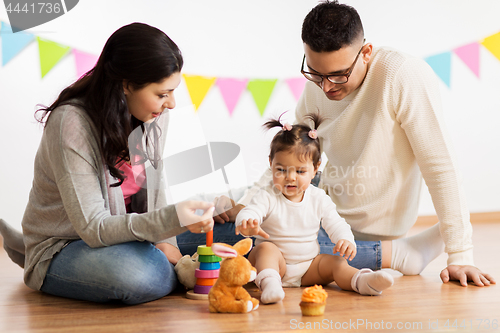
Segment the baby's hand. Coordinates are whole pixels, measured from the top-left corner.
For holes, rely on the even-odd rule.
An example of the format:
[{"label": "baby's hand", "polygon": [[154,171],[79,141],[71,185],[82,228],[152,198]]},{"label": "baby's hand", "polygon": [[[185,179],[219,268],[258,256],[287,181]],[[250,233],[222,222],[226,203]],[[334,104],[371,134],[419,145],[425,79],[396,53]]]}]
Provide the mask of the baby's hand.
[{"label": "baby's hand", "polygon": [[241,224],[242,225],[237,226],[235,230],[236,235],[240,234],[240,233],[245,236],[251,236],[258,235],[263,237],[267,239],[269,236],[265,231],[260,228],[259,221],[256,219],[249,219],[247,220],[243,220]]},{"label": "baby's hand", "polygon": [[356,255],[357,251],[355,245],[350,242],[350,241],[343,239],[342,239],[337,242],[335,248],[334,246],[333,252],[334,254],[338,252],[338,253],[346,259],[350,261],[352,261]]}]

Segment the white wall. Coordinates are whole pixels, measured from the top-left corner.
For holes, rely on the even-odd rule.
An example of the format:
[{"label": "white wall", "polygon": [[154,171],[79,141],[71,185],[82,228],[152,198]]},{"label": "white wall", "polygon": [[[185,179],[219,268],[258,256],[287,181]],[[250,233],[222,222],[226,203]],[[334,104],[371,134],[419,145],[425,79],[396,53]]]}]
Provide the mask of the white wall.
[{"label": "white wall", "polygon": [[[162,29],[180,46],[185,59],[184,73],[222,77],[247,78],[275,78],[282,79],[300,76],[299,68],[303,53],[300,35],[302,20],[311,8],[317,4],[317,0],[212,0],[171,1],[149,0],[142,1],[122,0],[82,0],[74,9],[56,20],[29,30],[34,34],[86,52],[98,54],[111,33],[121,26],[135,21],[144,22]],[[40,139],[42,128],[34,122],[33,113],[37,103],[50,104],[60,91],[75,79],[74,60],[72,55],[67,56],[45,78],[40,80],[37,43],[32,43],[6,66],[0,68],[0,216],[18,228],[26,205],[33,175],[33,159]],[[442,84],[442,91],[445,113],[463,174],[469,207],[472,212],[500,211],[500,157],[500,131],[496,128],[500,121],[500,62],[482,47],[481,54],[481,76],[478,80],[464,64],[453,54],[451,89]],[[357,8],[364,22],[366,39],[377,46],[387,45],[421,57],[433,55],[476,41],[500,31],[497,15],[500,11],[500,2],[495,0],[436,0],[403,1],[399,0],[353,0],[345,2]],[[211,90],[198,111],[205,137],[208,141],[230,141],[240,145],[246,166],[247,182],[255,180],[266,166],[270,136],[259,128],[266,118],[294,108],[296,102],[283,81],[279,81],[262,118],[249,92],[243,94],[231,118],[216,87]],[[176,93],[179,108],[191,104],[186,88],[182,83]],[[420,214],[433,214],[434,210],[429,195],[423,190]],[[0,10],[0,20],[9,21],[3,6]]]}]

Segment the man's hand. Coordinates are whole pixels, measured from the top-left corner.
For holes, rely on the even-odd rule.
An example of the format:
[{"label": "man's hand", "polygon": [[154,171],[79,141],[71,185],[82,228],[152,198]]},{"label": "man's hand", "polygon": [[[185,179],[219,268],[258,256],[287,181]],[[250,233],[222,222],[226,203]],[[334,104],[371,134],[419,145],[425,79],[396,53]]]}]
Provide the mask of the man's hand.
[{"label": "man's hand", "polygon": [[222,224],[226,222],[234,222],[239,211],[246,206],[239,204],[237,206],[233,200],[225,196],[220,196],[222,197],[217,197],[214,201],[215,208],[215,212],[214,221]]},{"label": "man's hand", "polygon": [[240,234],[240,233],[245,236],[251,236],[258,235],[263,237],[267,239],[269,236],[265,231],[260,228],[259,220],[255,219],[249,219],[247,220],[243,220],[241,225],[236,227],[235,231],[236,235]]},{"label": "man's hand", "polygon": [[344,239],[340,239],[336,244],[333,250],[334,254],[338,252],[341,256],[350,261],[355,257],[357,252],[356,247],[356,246],[349,241]]},{"label": "man's hand", "polygon": [[488,286],[491,284],[496,284],[496,282],[492,276],[488,274],[481,272],[477,267],[466,265],[450,265],[441,272],[440,277],[445,284],[451,280],[456,280],[460,281],[460,284],[465,287],[468,286],[467,281],[471,281],[475,283],[478,287]]}]

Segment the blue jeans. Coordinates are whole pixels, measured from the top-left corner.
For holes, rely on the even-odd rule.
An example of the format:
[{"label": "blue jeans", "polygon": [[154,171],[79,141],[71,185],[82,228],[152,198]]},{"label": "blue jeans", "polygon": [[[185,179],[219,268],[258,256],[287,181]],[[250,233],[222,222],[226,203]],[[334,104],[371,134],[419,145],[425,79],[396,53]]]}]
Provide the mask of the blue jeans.
[{"label": "blue jeans", "polygon": [[[352,261],[348,261],[349,265],[358,269],[367,268],[374,270],[380,270],[382,267],[382,256],[381,241],[355,241],[357,248],[357,253],[355,257]],[[320,247],[320,253],[327,254],[332,254],[335,244],[333,244],[326,233],[322,227],[318,234],[318,240]]]},{"label": "blue jeans", "polygon": [[54,256],[50,265],[41,290],[49,294],[68,298],[98,302],[105,302],[116,300],[130,305],[142,303],[158,299],[170,293],[177,285],[177,277],[173,266],[162,252],[149,242],[129,242],[101,248],[90,248],[82,239],[70,243]]},{"label": "blue jeans", "polygon": [[[347,263],[352,266],[359,269],[364,268],[369,268],[373,270],[377,270],[381,269],[382,258],[381,241],[356,241],[357,249],[357,256],[351,261]],[[177,236],[177,242],[180,250],[183,255],[193,255],[197,250],[198,245],[202,245],[206,243],[206,238],[205,234],[193,234],[188,231]],[[244,238],[240,235],[236,236],[234,231],[235,227],[235,223],[229,223],[221,224],[215,223],[213,235],[214,242],[220,242],[232,245]],[[329,254],[333,254],[333,249],[335,245],[331,241],[322,227],[318,234],[318,240],[320,247],[320,253]]]}]

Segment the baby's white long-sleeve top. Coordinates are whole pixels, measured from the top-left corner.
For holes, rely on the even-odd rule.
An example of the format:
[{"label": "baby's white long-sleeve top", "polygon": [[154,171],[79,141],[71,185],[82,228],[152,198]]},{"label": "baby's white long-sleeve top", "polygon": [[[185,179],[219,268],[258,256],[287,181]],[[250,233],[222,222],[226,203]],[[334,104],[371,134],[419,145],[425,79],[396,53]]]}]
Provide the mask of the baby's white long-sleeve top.
[{"label": "baby's white long-sleeve top", "polygon": [[329,196],[322,190],[311,185],[306,189],[302,202],[293,202],[289,200],[271,184],[258,191],[247,206],[239,212],[235,221],[236,226],[240,226],[243,220],[254,219],[258,220],[262,229],[271,236],[268,240],[256,235],[256,245],[266,241],[272,241],[282,252],[287,264],[293,264],[313,259],[321,252],[317,239],[317,235],[321,225],[323,227],[334,244],[341,239],[348,240],[355,245],[354,238],[350,227],[346,222],[337,212],[336,207]]}]

